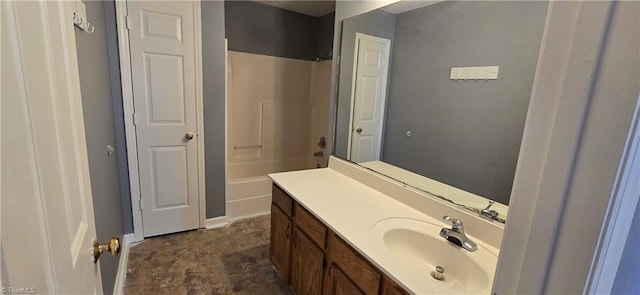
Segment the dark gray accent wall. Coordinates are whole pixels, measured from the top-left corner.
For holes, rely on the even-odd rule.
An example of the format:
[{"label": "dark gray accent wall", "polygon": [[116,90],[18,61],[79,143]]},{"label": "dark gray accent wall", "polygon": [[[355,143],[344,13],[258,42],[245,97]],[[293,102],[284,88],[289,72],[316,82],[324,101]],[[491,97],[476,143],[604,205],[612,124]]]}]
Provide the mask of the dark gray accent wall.
[{"label": "dark gray accent wall", "polygon": [[[105,18],[105,3],[100,1],[90,1],[85,2],[88,20],[95,26],[95,30],[92,34],[76,29],[76,37],[83,109],[89,164],[97,238],[101,241],[108,241],[112,236],[122,237],[123,231],[117,154],[107,155],[107,144],[116,147],[116,134],[114,122],[114,113],[112,101],[112,91],[110,79],[106,23]],[[106,257],[100,261],[103,290],[104,294],[112,294],[118,267],[119,258]]]},{"label": "dark gray accent wall", "polygon": [[[331,13],[321,17],[315,17],[251,1],[224,1],[225,25],[225,35],[229,43],[229,50],[234,51],[305,60],[315,60],[323,54],[333,49],[333,31],[335,19],[335,13]],[[327,59],[325,54],[323,59]]]},{"label": "dark gray accent wall", "polygon": [[204,111],[205,161],[206,189],[206,217],[211,218],[225,215],[225,147],[225,82],[225,5],[230,4],[220,1],[202,1],[201,5],[202,21],[202,43]]},{"label": "dark gray accent wall", "polygon": [[224,1],[226,37],[229,41],[229,50],[273,56],[283,57],[307,60],[315,60],[317,56],[316,49],[317,24],[318,20],[314,17],[250,1]]},{"label": "dark gray accent wall", "polygon": [[335,25],[335,13],[330,13],[318,19],[317,33],[316,54],[323,59],[327,59],[326,53],[331,52],[333,49],[334,25]]},{"label": "dark gray accent wall", "polygon": [[350,106],[351,98],[355,40],[356,32],[362,33],[391,40],[391,50],[393,53],[394,47],[394,35],[396,19],[396,15],[380,10],[375,10],[364,14],[344,20],[342,26],[342,40],[340,52],[340,61],[338,92],[336,116],[336,126],[334,154],[338,156],[346,159],[347,155],[347,144],[349,133]]},{"label": "dark gray accent wall", "polygon": [[[538,57],[547,11],[548,2],[447,1],[397,15],[386,120],[383,160],[392,164],[500,202],[508,204]],[[487,66],[500,65],[499,79],[490,81],[455,81],[449,79],[451,66]],[[405,131],[412,131],[412,137],[405,136]]]}]

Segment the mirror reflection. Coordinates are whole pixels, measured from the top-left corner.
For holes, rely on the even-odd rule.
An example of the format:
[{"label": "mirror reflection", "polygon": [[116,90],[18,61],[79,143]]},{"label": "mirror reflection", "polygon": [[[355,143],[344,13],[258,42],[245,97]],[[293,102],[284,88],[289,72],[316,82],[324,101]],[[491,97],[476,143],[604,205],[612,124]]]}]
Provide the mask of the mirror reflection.
[{"label": "mirror reflection", "polygon": [[[472,210],[489,218],[503,222],[506,216],[546,17],[548,2],[536,1],[402,1],[343,21],[342,29],[334,154]],[[497,202],[489,208],[490,201]]]}]

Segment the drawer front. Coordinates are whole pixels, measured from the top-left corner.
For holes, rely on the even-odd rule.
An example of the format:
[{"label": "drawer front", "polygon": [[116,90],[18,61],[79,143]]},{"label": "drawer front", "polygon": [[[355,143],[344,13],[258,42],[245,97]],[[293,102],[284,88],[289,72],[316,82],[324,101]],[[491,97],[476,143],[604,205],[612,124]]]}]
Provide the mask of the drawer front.
[{"label": "drawer front", "polygon": [[295,205],[295,220],[296,226],[306,233],[309,238],[319,247],[324,250],[327,232],[327,229],[325,225],[300,205],[297,202]]},{"label": "drawer front", "polygon": [[289,195],[276,185],[274,184],[272,187],[272,202],[276,204],[288,217],[292,217],[293,205],[293,201],[291,197],[289,197]]},{"label": "drawer front", "polygon": [[329,238],[329,247],[328,254],[332,262],[338,265],[351,280],[366,294],[378,294],[380,286],[381,275],[376,268],[371,265],[340,238],[332,232]]}]

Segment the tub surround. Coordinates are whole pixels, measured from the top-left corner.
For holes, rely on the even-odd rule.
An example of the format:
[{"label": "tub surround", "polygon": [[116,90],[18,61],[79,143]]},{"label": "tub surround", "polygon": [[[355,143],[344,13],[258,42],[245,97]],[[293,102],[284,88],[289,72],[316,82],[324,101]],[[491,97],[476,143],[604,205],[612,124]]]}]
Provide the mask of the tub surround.
[{"label": "tub surround", "polygon": [[[269,173],[306,169],[326,165],[326,149],[317,145],[321,137],[327,137],[331,61],[319,62],[228,51],[228,109],[227,168],[227,182],[225,216],[230,221],[269,213],[271,198],[271,181],[265,176]],[[313,156],[317,152],[322,152],[323,156]]]},{"label": "tub surround", "polygon": [[[381,251],[379,244],[372,242],[378,238],[373,233],[373,225],[383,219],[397,217],[426,221],[443,227],[450,227],[449,223],[442,221],[442,216],[447,215],[463,220],[467,235],[481,247],[497,257],[503,233],[503,226],[492,222],[455,207],[443,201],[426,196],[424,192],[418,191],[392,179],[346,161],[331,157],[329,163],[329,168],[282,173],[270,174],[272,180],[298,203],[329,228],[387,276],[403,288],[411,292],[420,294],[431,293],[450,293],[450,289],[434,287],[431,281],[407,270],[406,266],[393,257],[386,251]],[[484,289],[479,292],[489,293],[491,289],[490,284],[488,289]],[[495,270],[495,265],[489,265],[492,269],[491,276]]]},{"label": "tub surround", "polygon": [[317,159],[313,156],[315,151],[327,151],[318,146],[320,137],[327,137],[328,113],[331,65],[330,61],[317,62],[228,51],[228,104],[229,108],[227,149],[228,153],[229,178],[232,180],[260,176],[264,176],[268,173],[305,169],[316,167]]}]

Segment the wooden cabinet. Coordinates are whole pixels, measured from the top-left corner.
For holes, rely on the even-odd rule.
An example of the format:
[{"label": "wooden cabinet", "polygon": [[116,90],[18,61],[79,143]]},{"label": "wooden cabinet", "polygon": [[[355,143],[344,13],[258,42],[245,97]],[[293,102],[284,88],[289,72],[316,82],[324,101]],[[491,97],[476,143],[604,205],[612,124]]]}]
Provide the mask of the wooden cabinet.
[{"label": "wooden cabinet", "polygon": [[407,295],[409,294],[394,282],[392,280],[385,276],[382,283],[380,294],[383,295]]},{"label": "wooden cabinet", "polygon": [[272,203],[271,210],[270,248],[270,259],[273,265],[283,279],[288,282],[289,280],[290,261],[291,239],[291,235],[293,226],[291,220],[279,207]]},{"label": "wooden cabinet", "polygon": [[318,295],[322,294],[322,284],[324,271],[325,255],[321,248],[315,245],[305,233],[298,228],[294,229],[293,246],[291,256],[291,267],[290,284],[294,294],[299,294]]},{"label": "wooden cabinet", "polygon": [[391,280],[383,276],[381,272],[333,232],[322,222],[290,197],[280,188],[274,185],[273,190],[273,201],[271,209],[271,237],[270,258],[275,268],[284,280],[289,283],[294,294],[301,295],[337,295],[341,294],[348,295],[404,295],[408,293],[398,286]]},{"label": "wooden cabinet", "polygon": [[309,212],[300,205],[296,203],[295,206],[295,221],[296,227],[300,229],[305,232],[310,239],[319,247],[324,250],[327,230],[326,226]]},{"label": "wooden cabinet", "polygon": [[336,264],[332,264],[328,269],[327,274],[325,278],[324,295],[364,295],[365,293],[361,291],[358,287]]},{"label": "wooden cabinet", "polygon": [[282,189],[275,185],[273,185],[272,190],[272,203],[279,207],[279,209],[289,217],[293,217],[293,203],[294,203],[293,199],[289,196]]},{"label": "wooden cabinet", "polygon": [[329,234],[329,242],[328,250],[330,258],[329,263],[338,265],[343,272],[367,295],[374,295],[379,293],[381,274],[376,268],[371,265],[345,242],[334,233]]}]

